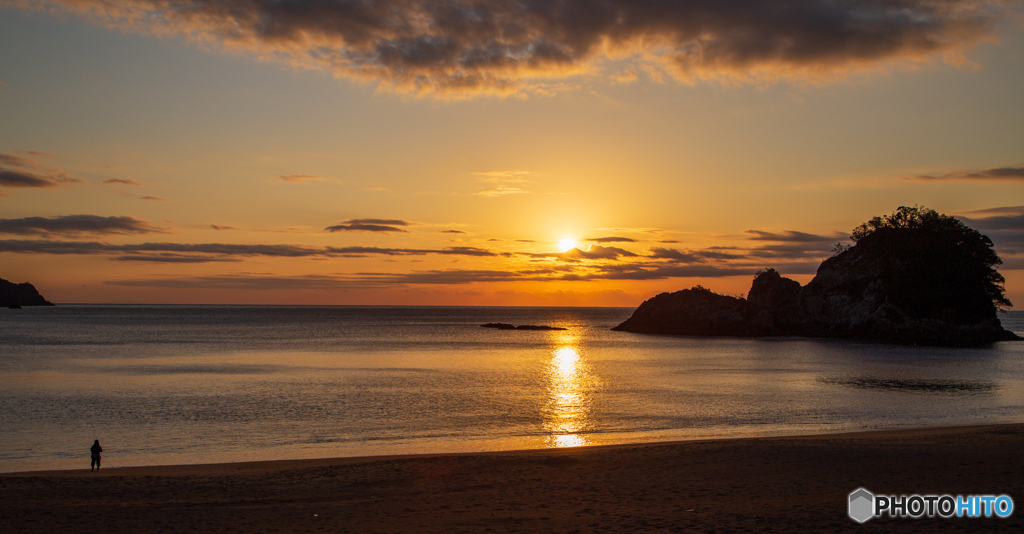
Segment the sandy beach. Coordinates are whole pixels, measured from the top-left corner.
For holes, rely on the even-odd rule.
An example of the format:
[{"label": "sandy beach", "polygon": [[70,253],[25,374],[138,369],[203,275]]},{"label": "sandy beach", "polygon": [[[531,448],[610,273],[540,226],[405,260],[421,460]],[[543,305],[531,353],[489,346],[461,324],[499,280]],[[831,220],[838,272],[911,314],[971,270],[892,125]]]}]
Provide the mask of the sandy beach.
[{"label": "sandy beach", "polygon": [[860,486],[880,494],[1006,494],[1024,503],[1024,425],[994,425],[791,437],[718,440],[468,454],[373,457],[178,466],[111,468],[95,473],[83,470],[5,474],[0,477],[0,521],[8,532],[657,532],[814,532],[831,531],[942,532],[1011,531],[1024,523],[1020,511],[1007,519],[874,519],[862,525],[847,518],[846,495]]}]

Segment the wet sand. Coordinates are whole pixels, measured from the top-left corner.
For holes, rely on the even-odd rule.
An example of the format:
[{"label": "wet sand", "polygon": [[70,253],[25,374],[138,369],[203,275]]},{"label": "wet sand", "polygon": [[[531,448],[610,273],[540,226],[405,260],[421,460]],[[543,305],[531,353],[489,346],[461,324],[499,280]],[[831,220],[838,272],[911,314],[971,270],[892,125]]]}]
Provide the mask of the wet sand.
[{"label": "wet sand", "polygon": [[1017,509],[1009,519],[873,519],[862,525],[847,518],[847,495],[859,486],[882,494],[1009,494],[1018,508],[1024,505],[1024,425],[981,426],[790,437],[717,440],[485,453],[373,457],[107,469],[91,474],[88,469],[0,475],[0,523],[4,532],[677,532],[937,532],[1015,531],[1024,526],[1024,509]]}]

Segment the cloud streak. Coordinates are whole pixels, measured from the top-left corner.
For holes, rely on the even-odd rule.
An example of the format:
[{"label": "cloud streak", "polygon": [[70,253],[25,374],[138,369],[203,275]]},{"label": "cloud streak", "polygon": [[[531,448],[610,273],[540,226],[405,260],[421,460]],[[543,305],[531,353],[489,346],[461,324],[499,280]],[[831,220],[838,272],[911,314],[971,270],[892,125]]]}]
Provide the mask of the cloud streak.
[{"label": "cloud streak", "polygon": [[604,237],[590,238],[586,238],[583,240],[598,243],[632,243],[638,241],[635,239],[625,237],[613,236],[606,236]]},{"label": "cloud streak", "polygon": [[293,175],[283,175],[278,177],[277,181],[288,183],[299,183],[307,181],[335,181],[335,179],[313,175],[299,174],[295,174]]},{"label": "cloud streak", "polygon": [[527,178],[536,174],[530,171],[518,170],[509,170],[505,171],[496,171],[480,172],[472,173],[481,181],[495,184],[489,188],[477,192],[473,194],[489,197],[495,197],[511,195],[527,194],[531,192],[523,186],[534,181]]},{"label": "cloud streak", "polygon": [[341,223],[325,228],[326,232],[338,232],[351,231],[387,233],[392,232],[408,232],[401,227],[413,225],[407,221],[395,219],[379,219],[366,218],[362,219],[350,219]]},{"label": "cloud streak", "polygon": [[29,161],[22,157],[9,154],[0,153],[0,164],[1,164],[19,167],[25,167],[30,165]]},{"label": "cloud streak", "polygon": [[922,175],[910,177],[905,179],[917,181],[980,181],[1003,182],[1020,182],[1024,181],[1024,167],[993,167],[978,171],[960,171],[937,175]]},{"label": "cloud streak", "polygon": [[102,181],[101,183],[107,185],[120,185],[139,186],[143,186],[144,184],[135,180],[129,179],[109,178]]},{"label": "cloud streak", "polygon": [[[54,188],[73,184],[84,183],[84,180],[69,175],[63,171],[56,169],[49,169],[35,161],[15,155],[0,153],[0,187],[13,188]],[[29,152],[34,156],[44,154],[39,152]]]},{"label": "cloud streak", "polygon": [[487,257],[503,256],[505,254],[474,247],[448,247],[440,249],[420,249],[365,247],[318,247],[290,244],[164,243],[160,242],[122,245],[99,242],[44,240],[0,240],[0,252],[33,254],[72,255],[123,255],[117,259],[124,261],[165,261],[174,263],[212,261],[223,261],[227,258],[260,257],[295,258],[328,257],[411,256],[439,255],[446,256]]},{"label": "cloud streak", "polygon": [[[85,15],[109,27],[145,33],[181,35],[191,39],[307,67],[329,70],[340,76],[379,83],[380,88],[403,92],[444,96],[517,93],[548,80],[587,73],[621,81],[625,74],[642,71],[654,79],[669,76],[682,80],[719,79],[761,80],[788,77],[825,77],[878,67],[894,61],[918,61],[950,52],[960,52],[988,36],[990,25],[1003,3],[972,0],[748,0],[740,5],[721,1],[603,0],[599,1],[557,0],[511,2],[503,0],[345,0],[304,2],[267,0],[54,0],[32,2],[15,0],[15,4],[37,9],[56,8]],[[632,64],[625,71],[605,73],[602,66],[610,61],[625,60]]]},{"label": "cloud streak", "polygon": [[679,263],[701,263],[710,260],[733,260],[742,258],[743,254],[728,252],[723,252],[719,250],[703,250],[691,251],[693,250],[680,251],[675,249],[655,247],[650,249],[651,254],[649,257],[655,259],[669,260]]},{"label": "cloud streak", "polygon": [[490,197],[495,197],[520,194],[528,194],[530,191],[517,186],[498,185],[490,189],[479,191],[473,194]]},{"label": "cloud streak", "polygon": [[0,187],[17,188],[53,188],[75,183],[83,183],[84,180],[60,174],[51,176],[37,174],[23,170],[8,169],[0,168]]},{"label": "cloud streak", "polygon": [[1020,269],[1024,267],[1024,206],[1009,206],[967,212],[967,216],[958,216],[959,219],[969,226],[976,229],[989,237],[995,246],[996,250],[1006,262],[1004,268]]},{"label": "cloud streak", "polygon": [[829,236],[825,236],[790,230],[779,233],[757,230],[746,230],[745,233],[752,235],[748,239],[756,241],[781,242],[790,243],[819,243],[826,242],[833,243],[838,239],[843,239],[849,237],[840,234]]},{"label": "cloud streak", "polygon": [[29,235],[44,235],[49,236],[90,234],[94,235],[117,234],[125,235],[155,233],[164,233],[163,229],[155,226],[146,221],[129,216],[70,215],[51,217],[29,217],[18,219],[0,219],[0,234]]},{"label": "cloud streak", "polygon": [[536,253],[525,253],[522,255],[533,258],[549,258],[560,259],[564,261],[597,260],[616,260],[620,257],[636,257],[639,255],[633,252],[617,247],[605,247],[598,245],[593,245],[584,250],[577,248],[572,248],[564,252]]},{"label": "cloud streak", "polygon": [[[364,289],[378,287],[433,285],[447,286],[479,283],[592,281],[605,280],[661,280],[675,278],[716,278],[736,276],[752,276],[758,269],[754,267],[738,267],[706,265],[653,267],[635,264],[622,264],[584,271],[560,269],[541,269],[517,271],[484,269],[455,269],[415,271],[407,273],[363,273],[327,275],[273,276],[262,274],[243,273],[175,278],[159,278],[106,281],[110,285],[175,289],[337,290],[342,289]],[[800,266],[786,271],[791,274],[806,274],[807,268]],[[811,274],[816,265],[809,268]]]}]

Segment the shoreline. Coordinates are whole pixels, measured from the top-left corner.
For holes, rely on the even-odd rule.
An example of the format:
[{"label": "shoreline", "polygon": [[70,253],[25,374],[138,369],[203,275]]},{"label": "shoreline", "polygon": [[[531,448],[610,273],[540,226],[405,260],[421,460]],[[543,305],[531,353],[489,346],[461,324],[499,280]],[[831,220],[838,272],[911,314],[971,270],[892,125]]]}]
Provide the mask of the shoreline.
[{"label": "shoreline", "polygon": [[346,465],[397,460],[431,459],[449,457],[553,454],[619,449],[634,449],[704,443],[761,440],[805,440],[826,439],[913,436],[937,434],[960,434],[1019,427],[1024,433],[1024,422],[1018,423],[1005,423],[863,430],[824,433],[760,436],[715,437],[660,441],[603,444],[586,446],[457,452],[415,453],[249,461],[114,467],[104,468],[97,472],[91,472],[85,469],[64,469],[0,472],[0,478],[25,477],[134,476],[207,476],[244,473],[264,473],[340,465]]},{"label": "shoreline", "polygon": [[1024,423],[871,431],[819,435],[737,438],[472,453],[381,456],[196,465],[114,468],[96,473],[80,470],[6,474],[0,478],[0,519],[11,531],[24,532],[399,532],[861,532],[872,527],[892,532],[1005,532],[1024,527],[1024,514],[1019,509],[1009,517],[891,519],[878,517],[862,525],[847,517],[847,496],[859,487],[882,495],[1009,495],[1021,507],[1024,495]]}]

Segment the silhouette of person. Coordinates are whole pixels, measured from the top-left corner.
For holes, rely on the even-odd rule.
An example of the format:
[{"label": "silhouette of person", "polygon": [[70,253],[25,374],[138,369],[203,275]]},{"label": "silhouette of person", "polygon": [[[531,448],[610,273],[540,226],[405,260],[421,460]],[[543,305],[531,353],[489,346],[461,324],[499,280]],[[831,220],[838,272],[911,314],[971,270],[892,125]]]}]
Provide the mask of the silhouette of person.
[{"label": "silhouette of person", "polygon": [[90,471],[92,472],[94,467],[97,472],[100,468],[102,447],[100,445],[98,440],[95,440],[93,444],[90,449],[91,453],[91,464]]}]

